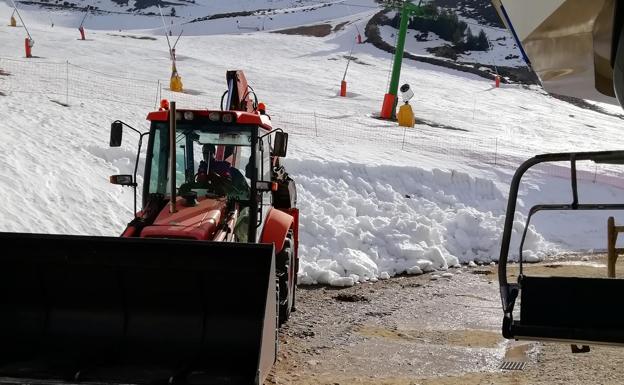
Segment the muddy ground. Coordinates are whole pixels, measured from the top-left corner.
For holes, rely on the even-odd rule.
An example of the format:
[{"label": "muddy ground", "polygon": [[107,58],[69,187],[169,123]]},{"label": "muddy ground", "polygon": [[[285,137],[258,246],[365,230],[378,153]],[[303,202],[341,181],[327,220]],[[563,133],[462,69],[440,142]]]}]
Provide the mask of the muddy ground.
[{"label": "muddy ground", "polygon": [[[624,348],[592,346],[590,353],[572,354],[569,344],[507,341],[500,334],[502,313],[498,291],[496,266],[471,267],[448,270],[453,275],[428,274],[417,276],[404,276],[369,284],[362,284],[346,289],[323,287],[300,287],[298,291],[298,310],[281,330],[279,359],[266,384],[398,384],[402,385],[457,384],[624,384]],[[534,275],[606,276],[606,267],[603,254],[591,257],[565,256],[553,261],[527,266],[527,273]],[[499,370],[502,361],[525,362],[523,370]],[[510,275],[518,272],[513,265]]]}]

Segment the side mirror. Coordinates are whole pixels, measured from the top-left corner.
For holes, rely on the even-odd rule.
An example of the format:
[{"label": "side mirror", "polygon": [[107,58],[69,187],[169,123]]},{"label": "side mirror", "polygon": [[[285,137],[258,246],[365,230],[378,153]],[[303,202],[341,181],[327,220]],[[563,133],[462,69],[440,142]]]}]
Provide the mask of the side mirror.
[{"label": "side mirror", "polygon": [[275,135],[273,148],[272,155],[279,157],[285,157],[287,152],[288,134],[283,132],[276,132]]},{"label": "side mirror", "polygon": [[133,187],[137,185],[134,183],[132,175],[114,175],[109,178],[111,184]]},{"label": "side mirror", "polygon": [[111,124],[110,143],[110,147],[120,147],[122,142],[123,125],[121,121],[116,121]]}]

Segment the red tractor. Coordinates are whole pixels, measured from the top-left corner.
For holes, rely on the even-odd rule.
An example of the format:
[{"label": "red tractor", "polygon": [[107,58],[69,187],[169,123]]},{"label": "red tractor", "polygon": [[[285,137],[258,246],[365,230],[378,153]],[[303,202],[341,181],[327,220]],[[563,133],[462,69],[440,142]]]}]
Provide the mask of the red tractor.
[{"label": "red tractor", "polygon": [[159,111],[149,113],[150,131],[143,133],[118,120],[111,125],[110,146],[121,146],[124,125],[140,134],[139,153],[143,137],[148,137],[141,210],[136,210],[136,164],[134,175],[114,175],[110,182],[135,188],[135,216],[120,238],[0,233],[0,239],[7,248],[21,251],[1,256],[0,288],[11,295],[0,298],[0,375],[22,383],[26,379],[119,383],[182,384],[261,384],[275,361],[277,350],[277,330],[294,309],[298,258],[298,215],[295,184],[278,160],[286,155],[288,135],[280,129],[274,129],[263,108],[258,109],[255,96],[241,71],[227,71],[226,107],[219,111],[178,109],[175,102],[163,102]]}]

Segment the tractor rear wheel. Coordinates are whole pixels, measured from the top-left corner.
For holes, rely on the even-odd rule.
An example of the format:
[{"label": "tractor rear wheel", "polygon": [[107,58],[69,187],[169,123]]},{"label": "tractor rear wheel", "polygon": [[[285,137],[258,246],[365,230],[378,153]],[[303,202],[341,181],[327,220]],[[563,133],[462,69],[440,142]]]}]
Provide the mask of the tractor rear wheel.
[{"label": "tractor rear wheel", "polygon": [[279,321],[280,325],[287,321],[294,306],[294,302],[296,286],[296,279],[295,262],[293,234],[290,230],[284,243],[284,246],[277,256],[277,272],[279,283]]}]

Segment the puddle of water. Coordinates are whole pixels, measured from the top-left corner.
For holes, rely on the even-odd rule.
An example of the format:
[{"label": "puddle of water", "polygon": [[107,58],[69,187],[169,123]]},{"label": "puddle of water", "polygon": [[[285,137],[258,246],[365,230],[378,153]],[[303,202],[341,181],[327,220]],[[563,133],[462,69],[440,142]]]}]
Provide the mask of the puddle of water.
[{"label": "puddle of water", "polygon": [[522,342],[512,341],[508,341],[507,347],[504,358],[504,361],[517,362],[529,362],[529,353],[533,348],[533,343]]},{"label": "puddle of water", "polygon": [[460,347],[477,348],[497,348],[503,340],[500,333],[491,331],[471,329],[463,330],[395,330],[374,326],[366,325],[357,330],[359,334],[369,337],[383,338],[387,339],[412,341],[430,344],[441,345],[448,345]]},{"label": "puddle of water", "polygon": [[[606,266],[598,263],[585,262],[571,263],[556,262],[545,265],[524,265],[524,273],[528,275],[551,276],[574,277],[594,277],[607,278],[607,270]],[[510,276],[517,276],[518,272],[517,266],[514,266],[509,269]]]},{"label": "puddle of water", "polygon": [[608,266],[604,263],[595,261],[564,261],[560,262],[554,263],[548,265],[563,266],[583,266],[599,268],[605,268]]},{"label": "puddle of water", "polygon": [[325,376],[297,378],[292,384],[303,385],[349,384],[368,385],[455,385],[478,384],[515,385],[529,385],[534,382],[518,376],[521,373],[471,373],[454,376],[438,376],[427,378],[401,377],[388,377],[384,378],[372,377]]}]

